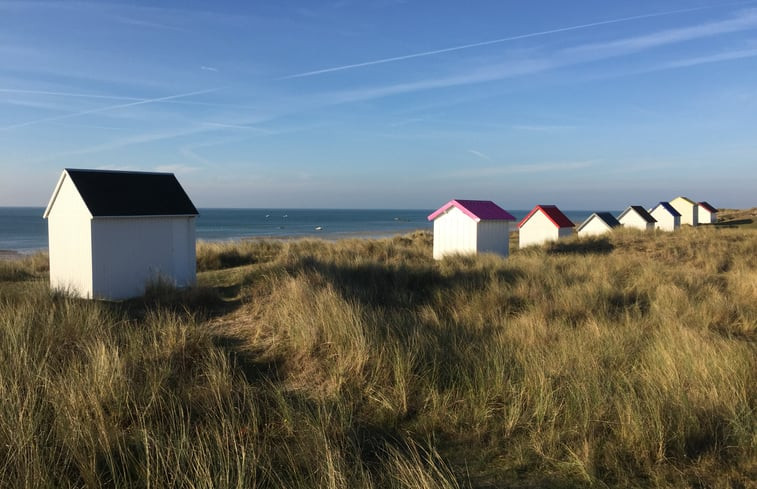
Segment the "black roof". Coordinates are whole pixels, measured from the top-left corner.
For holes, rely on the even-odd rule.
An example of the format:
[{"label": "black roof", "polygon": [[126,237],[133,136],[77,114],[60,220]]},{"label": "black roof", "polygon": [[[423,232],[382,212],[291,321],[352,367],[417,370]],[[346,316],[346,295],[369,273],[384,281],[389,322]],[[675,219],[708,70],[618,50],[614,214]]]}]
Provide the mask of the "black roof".
[{"label": "black roof", "polygon": [[651,216],[647,210],[643,207],[638,205],[633,205],[629,207],[632,209],[641,217],[648,223],[655,223],[657,222],[655,218]]},{"label": "black roof", "polygon": [[76,187],[93,217],[118,216],[199,215],[197,210],[173,174],[167,173],[73,169],[66,169],[67,173]]},{"label": "black roof", "polygon": [[616,227],[621,226],[619,222],[611,213],[607,212],[596,212],[595,214],[609,226],[612,227]]}]

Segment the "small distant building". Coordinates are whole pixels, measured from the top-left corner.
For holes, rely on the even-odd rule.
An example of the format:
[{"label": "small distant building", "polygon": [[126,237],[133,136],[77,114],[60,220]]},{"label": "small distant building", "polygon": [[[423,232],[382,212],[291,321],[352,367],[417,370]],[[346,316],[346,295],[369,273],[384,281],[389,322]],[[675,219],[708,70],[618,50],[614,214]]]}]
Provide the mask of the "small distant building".
[{"label": "small distant building", "polygon": [[141,295],[150,281],[160,278],[179,286],[194,285],[196,278],[195,234],[195,218],[199,213],[173,174],[159,173],[64,169],[43,216],[48,220],[50,279],[52,288],[66,290],[82,298],[124,299]]},{"label": "small distant building", "polygon": [[519,247],[522,248],[532,245],[536,245],[557,240],[572,235],[574,228],[574,223],[554,205],[537,205],[519,224]]},{"label": "small distant building", "polygon": [[512,215],[491,201],[469,200],[456,199],[450,201],[428,216],[428,220],[433,222],[433,257],[437,260],[452,254],[473,254],[485,252],[491,252],[505,256],[509,256],[509,237],[510,225],[515,219]]},{"label": "small distant building", "polygon": [[650,215],[648,211],[641,206],[637,205],[633,205],[624,210],[619,216],[618,220],[621,225],[627,228],[636,228],[642,230],[654,230],[656,222],[655,218]]},{"label": "small distant building", "polygon": [[609,212],[596,212],[591,215],[581,224],[576,229],[576,233],[580,236],[596,236],[606,233],[621,225],[616,218]]},{"label": "small distant building", "polygon": [[669,202],[672,207],[681,214],[681,225],[686,224],[693,226],[698,225],[698,205],[693,201],[683,196],[679,196]]},{"label": "small distant building", "polygon": [[655,228],[666,231],[674,231],[680,228],[681,220],[681,215],[669,202],[661,202],[649,211],[650,215],[656,220]]},{"label": "small distant building", "polygon": [[719,211],[707,202],[697,202],[698,211],[698,224],[712,224],[717,223],[718,219],[717,215]]}]

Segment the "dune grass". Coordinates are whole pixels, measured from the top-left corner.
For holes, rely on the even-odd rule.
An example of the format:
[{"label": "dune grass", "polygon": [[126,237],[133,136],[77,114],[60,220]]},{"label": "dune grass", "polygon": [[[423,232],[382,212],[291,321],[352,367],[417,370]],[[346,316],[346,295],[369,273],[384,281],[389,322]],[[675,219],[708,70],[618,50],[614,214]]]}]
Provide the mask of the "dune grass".
[{"label": "dune grass", "polygon": [[421,232],[385,240],[265,241],[198,245],[199,286],[185,292],[158,285],[142,299],[119,303],[83,301],[47,291],[43,268],[21,261],[0,275],[0,487],[277,487],[286,488],[695,487],[751,487],[757,472],[757,232],[712,226],[665,234],[622,230],[600,239],[577,239],[515,252],[507,259],[489,255],[431,261],[431,234]]}]

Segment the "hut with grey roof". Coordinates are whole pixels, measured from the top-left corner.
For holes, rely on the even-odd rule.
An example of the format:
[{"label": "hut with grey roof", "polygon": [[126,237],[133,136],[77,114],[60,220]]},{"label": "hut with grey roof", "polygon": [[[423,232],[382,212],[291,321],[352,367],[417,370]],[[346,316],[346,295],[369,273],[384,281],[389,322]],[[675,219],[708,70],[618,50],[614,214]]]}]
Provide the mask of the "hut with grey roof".
[{"label": "hut with grey roof", "polygon": [[144,172],[65,169],[60,177],[44,214],[48,222],[48,228],[51,286],[83,298],[124,299],[141,295],[149,282],[160,279],[178,286],[186,286],[196,283],[195,227],[197,210],[173,174]]}]

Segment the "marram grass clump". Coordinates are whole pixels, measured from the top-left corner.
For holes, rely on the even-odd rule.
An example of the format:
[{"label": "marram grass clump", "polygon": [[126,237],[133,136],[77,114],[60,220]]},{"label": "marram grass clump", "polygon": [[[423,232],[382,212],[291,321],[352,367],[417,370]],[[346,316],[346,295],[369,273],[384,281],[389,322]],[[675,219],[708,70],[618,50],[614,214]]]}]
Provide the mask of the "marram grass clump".
[{"label": "marram grass clump", "polygon": [[599,239],[575,239],[513,253],[507,260],[491,255],[431,260],[431,234],[421,232],[385,240],[300,241],[255,241],[198,245],[199,286],[186,292],[157,286],[147,298],[119,303],[84,301],[48,292],[43,270],[22,263],[0,279],[0,487],[295,487],[366,488],[619,487],[750,487],[757,474],[757,240],[756,231],[709,227],[664,234],[620,231]]}]

